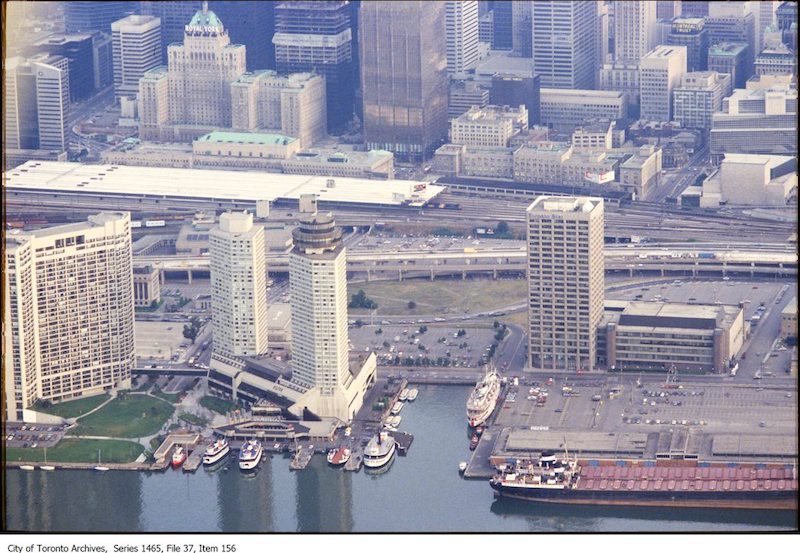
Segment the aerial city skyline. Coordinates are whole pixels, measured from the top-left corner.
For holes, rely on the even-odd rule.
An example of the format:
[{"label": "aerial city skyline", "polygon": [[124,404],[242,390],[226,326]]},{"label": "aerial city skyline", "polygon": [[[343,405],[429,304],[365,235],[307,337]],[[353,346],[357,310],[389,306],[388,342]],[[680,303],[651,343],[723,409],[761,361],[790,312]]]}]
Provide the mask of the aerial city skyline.
[{"label": "aerial city skyline", "polygon": [[[46,477],[65,485],[86,472],[150,471],[165,487],[145,501],[159,503],[173,471],[202,472],[219,481],[220,506],[250,487],[267,505],[264,518],[234,520],[196,502],[196,522],[149,521],[147,506],[129,522],[101,516],[81,529],[95,531],[498,531],[550,531],[523,505],[560,504],[564,521],[575,516],[570,505],[607,505],[568,531],[729,531],[792,526],[781,517],[797,510],[797,4],[789,1],[596,0],[476,1],[188,1],[8,2],[4,89],[3,410],[6,469],[19,502]],[[419,497],[493,489],[494,502],[474,497],[486,519],[478,524],[418,511],[408,521],[374,519],[376,498],[361,499],[360,468],[389,490],[431,456],[444,463],[396,492]],[[7,515],[4,528],[29,532],[64,530],[47,502]],[[701,526],[648,515],[626,527],[608,521],[619,506],[710,513]],[[298,504],[311,505],[318,493],[330,508],[297,509],[289,527],[280,514],[290,476],[296,470]],[[726,522],[726,510],[759,509],[779,522]]]}]

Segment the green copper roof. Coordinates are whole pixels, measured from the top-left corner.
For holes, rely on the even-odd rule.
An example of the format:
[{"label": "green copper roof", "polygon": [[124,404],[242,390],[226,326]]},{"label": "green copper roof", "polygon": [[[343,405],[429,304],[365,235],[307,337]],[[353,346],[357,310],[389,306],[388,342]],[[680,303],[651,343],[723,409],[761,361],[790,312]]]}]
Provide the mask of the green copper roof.
[{"label": "green copper roof", "polygon": [[191,26],[205,26],[222,27],[222,22],[213,11],[208,11],[199,10],[193,17],[189,24]]},{"label": "green copper roof", "polygon": [[286,145],[297,140],[296,138],[279,134],[261,133],[241,133],[233,132],[215,131],[199,138],[198,141],[222,143],[259,144]]}]

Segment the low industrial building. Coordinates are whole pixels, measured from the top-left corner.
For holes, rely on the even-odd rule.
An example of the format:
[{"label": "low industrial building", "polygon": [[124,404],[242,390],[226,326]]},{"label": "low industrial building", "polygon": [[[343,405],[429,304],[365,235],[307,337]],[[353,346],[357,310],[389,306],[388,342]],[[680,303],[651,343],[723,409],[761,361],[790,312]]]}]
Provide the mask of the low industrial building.
[{"label": "low industrial building", "polygon": [[540,110],[541,124],[569,132],[582,125],[589,119],[600,119],[619,120],[628,118],[626,95],[622,92],[614,91],[574,90],[562,89],[542,88],[540,96]]},{"label": "low industrial building", "polygon": [[798,314],[797,305],[797,298],[795,296],[781,312],[781,317],[780,338],[785,339],[789,337],[797,337],[797,318]]},{"label": "low industrial building", "polygon": [[700,373],[725,373],[737,359],[745,339],[744,309],[736,306],[685,304],[653,302],[618,302],[608,301],[606,305],[604,318],[598,328],[598,364],[610,369],[625,370],[670,370]]},{"label": "low industrial building", "polygon": [[726,154],[719,169],[706,178],[701,187],[689,187],[681,196],[681,204],[702,207],[717,207],[724,204],[734,205],[785,206],[790,197],[797,193],[797,161],[796,157],[782,156],[735,154]]}]

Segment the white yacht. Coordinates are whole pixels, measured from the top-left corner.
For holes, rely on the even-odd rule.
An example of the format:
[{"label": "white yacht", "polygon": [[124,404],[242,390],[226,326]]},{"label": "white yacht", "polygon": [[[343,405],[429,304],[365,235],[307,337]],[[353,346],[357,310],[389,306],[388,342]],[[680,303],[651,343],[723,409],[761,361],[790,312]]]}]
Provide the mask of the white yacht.
[{"label": "white yacht", "polygon": [[203,459],[203,465],[211,465],[217,462],[227,456],[230,450],[229,443],[225,439],[217,440],[206,448]]},{"label": "white yacht", "polygon": [[249,440],[243,444],[239,456],[239,465],[241,470],[250,470],[256,468],[261,460],[263,451],[261,442],[255,440]]},{"label": "white yacht", "polygon": [[492,367],[477,384],[467,400],[467,417],[469,422],[469,426],[474,428],[483,424],[490,416],[495,408],[500,391],[500,379],[496,371]]},{"label": "white yacht", "polygon": [[396,449],[396,444],[395,439],[385,432],[381,432],[373,437],[365,448],[363,461],[366,468],[379,468],[387,464],[392,458]]}]

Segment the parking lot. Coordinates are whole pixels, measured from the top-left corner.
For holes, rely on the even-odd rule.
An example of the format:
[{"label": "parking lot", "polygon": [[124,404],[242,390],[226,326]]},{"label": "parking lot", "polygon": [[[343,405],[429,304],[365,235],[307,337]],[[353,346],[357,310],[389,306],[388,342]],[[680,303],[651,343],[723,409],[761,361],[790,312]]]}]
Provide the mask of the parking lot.
[{"label": "parking lot", "polygon": [[40,447],[45,448],[55,446],[62,438],[67,426],[63,425],[33,424],[25,424],[5,423],[5,439],[6,447],[19,448],[35,448]]},{"label": "parking lot", "polygon": [[[379,364],[393,364],[396,357],[404,364],[406,359],[420,360],[427,359],[431,365],[437,364],[437,360],[442,359],[439,363],[448,366],[477,367],[489,352],[495,342],[494,337],[497,331],[493,328],[459,327],[441,326],[410,321],[406,324],[384,323],[359,327],[350,327],[349,336],[356,350],[377,352]],[[427,327],[427,332],[420,333],[420,327]]]}]

